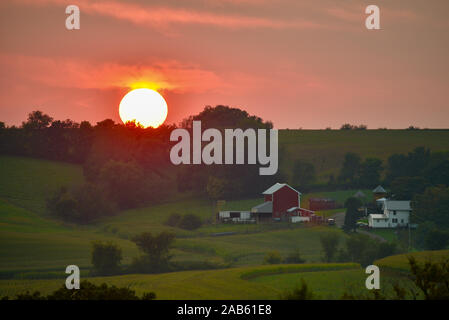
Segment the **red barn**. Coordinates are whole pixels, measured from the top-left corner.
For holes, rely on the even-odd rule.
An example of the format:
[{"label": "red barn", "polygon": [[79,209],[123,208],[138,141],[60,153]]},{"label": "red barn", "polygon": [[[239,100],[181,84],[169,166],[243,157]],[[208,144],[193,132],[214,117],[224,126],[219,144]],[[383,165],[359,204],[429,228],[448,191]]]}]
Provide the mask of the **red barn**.
[{"label": "red barn", "polygon": [[257,214],[259,218],[280,219],[290,216],[288,210],[292,208],[300,208],[300,199],[301,193],[288,185],[284,183],[277,183],[263,192],[265,202],[257,206],[252,208],[251,212]]}]

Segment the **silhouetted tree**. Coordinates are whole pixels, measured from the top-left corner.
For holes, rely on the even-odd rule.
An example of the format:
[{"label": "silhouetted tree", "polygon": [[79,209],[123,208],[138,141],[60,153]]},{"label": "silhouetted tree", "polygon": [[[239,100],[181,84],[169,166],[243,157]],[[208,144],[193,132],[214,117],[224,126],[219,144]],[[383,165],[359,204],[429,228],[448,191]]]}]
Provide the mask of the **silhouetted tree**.
[{"label": "silhouetted tree", "polygon": [[115,244],[108,242],[104,243],[100,241],[93,241],[92,244],[92,250],[91,261],[94,269],[93,272],[94,275],[101,275],[106,276],[116,274],[120,271],[120,265],[122,258],[122,250]]},{"label": "silhouetted tree", "polygon": [[146,272],[151,273],[156,272],[167,271],[169,267],[169,261],[171,257],[169,251],[175,239],[175,234],[170,232],[165,231],[154,237],[150,232],[142,233],[132,238],[132,240],[143,254],[140,258],[134,260],[132,268],[137,272]]},{"label": "silhouetted tree", "polygon": [[53,120],[53,118],[46,114],[45,114],[41,111],[37,110],[30,113],[29,114],[26,122],[22,122],[22,127],[26,129],[44,129],[48,127],[49,127]]}]

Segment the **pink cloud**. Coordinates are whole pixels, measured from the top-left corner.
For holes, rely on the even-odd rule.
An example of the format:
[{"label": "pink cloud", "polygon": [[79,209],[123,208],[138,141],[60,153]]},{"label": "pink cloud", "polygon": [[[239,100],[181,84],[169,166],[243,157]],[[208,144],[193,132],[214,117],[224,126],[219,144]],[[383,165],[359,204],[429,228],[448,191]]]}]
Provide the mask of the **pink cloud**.
[{"label": "pink cloud", "polygon": [[[129,2],[108,1],[96,1],[78,0],[76,4],[80,7],[81,12],[86,12],[90,14],[96,14],[110,17],[140,25],[150,27],[166,27],[172,24],[190,24],[209,25],[233,29],[244,28],[261,28],[284,29],[290,28],[305,29],[317,29],[325,27],[313,21],[299,19],[293,20],[283,20],[270,18],[231,14],[221,14],[208,11],[203,11],[192,9],[183,9],[167,7],[162,7],[144,6]],[[74,3],[70,0],[16,0],[16,2],[31,5],[55,5],[66,6]]]},{"label": "pink cloud", "polygon": [[134,65],[106,62],[100,64],[81,60],[61,58],[53,58],[18,55],[11,55],[1,54],[0,59],[0,64],[5,73],[16,75],[20,78],[35,81],[50,86],[64,88],[95,89],[128,88],[140,83],[162,90],[169,90],[182,93],[186,91],[194,93],[201,93],[224,85],[223,81],[213,72],[204,70],[194,65],[182,64],[176,61],[166,61],[162,60],[146,64],[144,63]]}]

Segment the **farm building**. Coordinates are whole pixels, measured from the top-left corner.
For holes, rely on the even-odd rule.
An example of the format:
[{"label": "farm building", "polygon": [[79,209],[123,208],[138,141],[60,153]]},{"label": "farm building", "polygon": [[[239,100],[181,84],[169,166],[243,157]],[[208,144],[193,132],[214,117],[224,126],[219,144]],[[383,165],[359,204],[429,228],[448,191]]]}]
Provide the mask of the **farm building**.
[{"label": "farm building", "polygon": [[335,209],[336,207],[336,202],[334,199],[326,198],[310,198],[309,201],[309,209],[313,211],[326,210]]},{"label": "farm building", "polygon": [[385,197],[387,193],[385,189],[381,186],[379,185],[372,191],[376,200],[381,198]]},{"label": "farm building", "polygon": [[227,211],[219,211],[219,219],[222,221],[245,222],[279,221],[283,220],[284,221],[288,220],[292,222],[312,221],[315,222],[321,218],[316,216],[313,211],[304,209],[300,207],[301,193],[285,183],[276,183],[262,193],[264,197],[264,202],[252,208],[250,212],[246,211],[235,211],[231,212]]},{"label": "farm building", "polygon": [[412,210],[410,205],[410,201],[399,201],[389,200],[385,199],[379,199],[376,203],[380,204],[383,212],[382,214],[370,214],[368,217],[368,224],[370,228],[391,228],[404,227],[408,226],[409,222],[409,217]]},{"label": "farm building", "polygon": [[225,222],[252,222],[256,222],[251,217],[251,212],[249,211],[220,211],[219,214],[219,219]]}]

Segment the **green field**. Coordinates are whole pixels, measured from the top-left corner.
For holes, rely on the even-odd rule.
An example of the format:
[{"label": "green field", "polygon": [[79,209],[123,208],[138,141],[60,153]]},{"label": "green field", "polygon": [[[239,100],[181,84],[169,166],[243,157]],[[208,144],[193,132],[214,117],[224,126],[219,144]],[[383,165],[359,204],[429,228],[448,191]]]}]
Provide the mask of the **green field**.
[{"label": "green field", "polygon": [[379,266],[380,268],[384,268],[393,270],[398,271],[406,271],[404,272],[410,271],[407,256],[414,256],[417,260],[422,262],[427,261],[440,261],[443,259],[449,259],[449,250],[439,250],[437,251],[427,251],[415,252],[408,254],[404,254],[396,255],[384,258],[376,261],[375,264]]},{"label": "green field", "polygon": [[62,186],[71,186],[80,185],[83,181],[83,175],[82,168],[79,166],[57,162],[19,157],[0,156],[0,197],[19,207],[25,208],[33,212],[41,214],[45,213],[45,201],[56,189]]},{"label": "green field", "polygon": [[[303,256],[308,262],[319,262],[321,258],[321,250],[318,239],[321,234],[329,230],[324,227],[307,227],[285,223],[254,225],[236,225],[230,224],[206,225],[195,231],[189,231],[166,226],[164,222],[170,213],[193,213],[207,220],[212,214],[212,204],[207,200],[189,199],[121,212],[117,216],[105,218],[92,225],[86,226],[67,224],[49,217],[45,212],[45,200],[57,188],[63,185],[69,186],[81,183],[81,169],[76,166],[41,160],[12,157],[0,157],[3,172],[7,178],[1,180],[0,195],[0,223],[2,230],[0,237],[0,276],[5,277],[53,277],[55,272],[62,272],[68,264],[76,264],[86,271],[90,266],[90,245],[93,240],[114,241],[122,248],[124,257],[123,264],[126,265],[139,254],[136,246],[129,239],[137,233],[147,231],[158,233],[164,230],[172,230],[178,235],[173,252],[173,261],[199,266],[202,262],[218,266],[229,265],[240,266],[262,264],[266,253],[271,250],[279,250],[284,256],[296,249],[300,249]],[[262,198],[226,202],[226,206],[248,210],[253,205],[261,202]],[[212,234],[231,230],[236,235],[216,237]],[[52,182],[43,182],[48,179]]]},{"label": "green field", "polygon": [[[365,274],[359,266],[346,269],[323,270],[318,268],[290,273],[271,274],[262,272],[259,276],[246,279],[241,275],[255,273],[272,266],[262,266],[267,251],[276,250],[284,257],[298,248],[307,263],[320,263],[322,255],[319,237],[325,232],[335,232],[345,236],[339,229],[325,226],[313,227],[297,224],[206,224],[197,230],[189,231],[166,226],[164,222],[171,213],[193,213],[210,222],[216,209],[211,201],[180,195],[166,203],[123,211],[116,216],[104,218],[88,226],[82,226],[64,223],[47,215],[45,208],[46,199],[60,186],[79,186],[84,182],[81,166],[43,160],[0,155],[0,279],[0,295],[10,295],[27,290],[40,290],[45,294],[63,284],[65,266],[75,264],[81,267],[83,279],[87,277],[90,266],[90,247],[93,240],[113,241],[123,249],[123,265],[128,265],[139,253],[134,243],[129,240],[135,234],[146,231],[157,233],[166,230],[174,231],[177,237],[172,251],[174,262],[199,269],[203,266],[216,268],[231,267],[227,269],[176,272],[156,275],[129,275],[91,279],[96,282],[106,282],[122,286],[130,286],[140,294],[146,291],[155,290],[159,298],[174,299],[277,299],[283,290],[292,288],[301,278],[305,279],[321,298],[339,298],[346,287],[363,288]],[[336,174],[340,167],[345,153],[354,150],[364,157],[375,156],[385,160],[392,152],[410,152],[414,147],[424,145],[435,151],[449,149],[449,131],[426,130],[416,131],[384,130],[356,131],[300,131],[282,130],[280,134],[280,144],[288,150],[287,159],[282,159],[281,170],[288,176],[293,159],[302,159],[314,162],[322,183],[330,173]],[[309,197],[331,197],[341,204],[358,190],[341,191],[306,194],[302,195],[302,206],[307,208]],[[219,210],[247,210],[263,201],[262,197],[227,202]],[[380,260],[379,265],[389,270],[406,270],[407,265],[404,256],[399,256]],[[319,213],[328,216],[342,209],[338,209]],[[369,200],[373,197],[369,190],[363,190]],[[233,232],[227,236],[214,236],[222,232]]]},{"label": "green field", "polygon": [[319,182],[324,183],[328,181],[328,176],[332,173],[336,177],[343,163],[344,155],[348,152],[354,152],[358,154],[363,158],[370,157],[375,157],[385,161],[392,153],[407,153],[411,151],[416,147],[423,146],[430,148],[433,151],[445,151],[449,150],[449,130],[336,130],[279,130],[279,147],[285,149],[285,157],[280,160],[280,164],[281,172],[290,177],[291,170],[295,160],[300,159],[313,163],[318,174],[319,178]]},{"label": "green field", "polygon": [[[257,278],[245,279],[245,275],[249,272],[260,271],[270,272],[274,269],[281,272],[279,276],[289,275],[293,277],[300,277],[323,272],[318,270],[326,270],[337,277],[341,277],[341,270],[360,274],[362,269],[356,264],[323,264],[319,265],[292,265],[268,266],[237,268],[208,271],[191,271],[168,273],[153,275],[127,275],[121,276],[89,278],[94,283],[105,283],[122,287],[127,286],[136,291],[139,296],[145,292],[152,291],[156,292],[158,299],[274,299],[278,299],[284,289],[277,284],[258,282]],[[44,294],[48,294],[64,284],[64,279],[55,279],[51,280],[0,280],[0,296],[12,296],[21,292],[37,290]],[[292,268],[289,274],[284,272],[282,268]]]},{"label": "green field", "polygon": [[[149,291],[156,292],[158,299],[278,299],[281,293],[293,289],[303,278],[314,293],[321,299],[339,299],[344,292],[366,294],[365,281],[366,275],[363,269],[357,264],[346,263],[343,264],[274,265],[245,267],[216,270],[176,272],[152,275],[130,275],[107,277],[86,278],[95,283],[105,283],[118,286],[127,286],[134,290],[139,295]],[[8,295],[13,296],[21,292],[37,290],[46,295],[64,284],[64,279],[53,279],[51,280],[0,280],[0,296]],[[381,272],[381,290],[386,293],[391,293],[392,285],[397,282],[409,288],[411,284],[405,276],[391,271],[398,266],[403,267],[407,265],[405,255],[399,255],[379,260],[374,263],[380,266]],[[434,258],[448,257],[449,250],[431,252]],[[424,262],[430,253],[412,253],[420,262]]]}]

